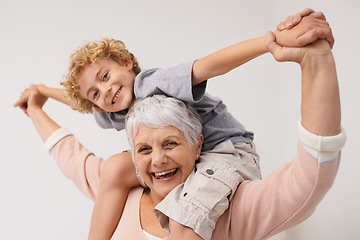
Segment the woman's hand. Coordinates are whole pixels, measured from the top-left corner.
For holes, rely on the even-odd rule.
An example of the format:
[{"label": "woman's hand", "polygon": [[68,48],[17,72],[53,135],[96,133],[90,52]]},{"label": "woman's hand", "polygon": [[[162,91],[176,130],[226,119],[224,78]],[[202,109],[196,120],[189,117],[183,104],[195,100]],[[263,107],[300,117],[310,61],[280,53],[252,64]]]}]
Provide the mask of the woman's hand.
[{"label": "woman's hand", "polygon": [[316,135],[325,136],[332,136],[336,135],[340,132],[341,118],[341,112],[339,92],[335,63],[329,43],[325,40],[320,39],[311,44],[301,48],[291,48],[279,46],[275,41],[275,36],[270,30],[267,34],[266,46],[273,55],[276,60],[281,62],[286,61],[292,61],[301,64],[302,78],[301,122],[304,128]]},{"label": "woman's hand", "polygon": [[283,46],[292,47],[302,47],[308,44],[313,42],[318,39],[326,39],[329,43],[331,47],[334,45],[334,40],[331,29],[327,21],[316,18],[310,15],[303,18],[299,24],[290,30],[276,31],[274,33],[276,36],[276,41],[279,45]]},{"label": "woman's hand", "polygon": [[287,29],[289,30],[301,22],[302,18],[307,16],[311,15],[319,19],[325,20],[326,22],[326,19],[323,13],[321,12],[315,12],[313,9],[307,8],[303,10],[294,15],[291,15],[286,18],[285,21],[280,22],[277,26],[277,30],[281,31]]},{"label": "woman's hand", "polygon": [[33,109],[42,109],[43,106],[48,99],[49,98],[39,93],[38,87],[39,86],[31,84],[29,88],[25,89],[18,100],[14,105],[14,107],[18,107],[28,116],[29,116],[29,112]]},{"label": "woman's hand", "polygon": [[334,40],[330,26],[326,19],[325,15],[321,12],[316,12],[309,8],[308,8],[294,15],[287,17],[286,20],[278,24],[276,31],[274,31],[276,38],[277,43],[282,46],[293,47],[301,47],[313,42],[319,38],[327,40],[332,48],[334,44]]},{"label": "woman's hand", "polygon": [[19,107],[27,116],[28,114],[28,106],[42,108],[43,104],[44,105],[48,98],[40,94],[38,87],[44,86],[42,85],[35,85],[31,84],[30,87],[24,90],[17,101],[15,102],[13,106],[15,107]]},{"label": "woman's hand", "polygon": [[46,102],[48,98],[48,97],[45,96],[41,94],[40,93],[37,86],[35,85],[30,85],[30,93],[29,98],[27,104],[29,109],[34,107],[38,108],[42,108],[43,106]]},{"label": "woman's hand", "polygon": [[319,40],[315,42],[304,47],[299,48],[295,47],[285,47],[281,46],[276,42],[276,38],[274,34],[270,31],[267,32],[266,46],[268,50],[274,57],[277,61],[281,62],[290,61],[299,63],[302,66],[306,65],[311,59],[324,56],[327,54],[331,53],[331,49],[330,45],[327,41],[323,40]]}]

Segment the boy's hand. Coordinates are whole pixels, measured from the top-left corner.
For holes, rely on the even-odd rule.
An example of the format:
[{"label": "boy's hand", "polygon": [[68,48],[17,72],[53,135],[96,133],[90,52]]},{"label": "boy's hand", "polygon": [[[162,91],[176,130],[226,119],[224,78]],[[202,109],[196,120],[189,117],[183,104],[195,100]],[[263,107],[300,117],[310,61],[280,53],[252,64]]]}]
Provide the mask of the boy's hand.
[{"label": "boy's hand", "polygon": [[289,47],[301,47],[313,42],[319,39],[326,39],[329,43],[332,48],[334,40],[331,29],[327,21],[316,17],[312,15],[310,15],[303,18],[299,24],[289,30],[286,29],[282,31],[275,31],[274,33],[276,36],[276,41],[279,45]]},{"label": "boy's hand", "polygon": [[24,90],[19,98],[14,104],[13,106],[15,107],[19,107],[26,115],[27,113],[27,104],[29,97],[30,93],[30,89],[28,88]]},{"label": "boy's hand", "polygon": [[26,115],[28,115],[27,108],[31,105],[37,105],[41,107],[42,107],[45,102],[46,102],[47,98],[39,93],[37,85],[30,85],[30,87],[24,90],[19,98],[14,104],[13,106],[15,107],[19,107]]},{"label": "boy's hand", "polygon": [[34,85],[31,85],[30,88],[30,93],[29,98],[27,103],[28,107],[29,108],[34,107],[38,108],[42,108],[43,106],[46,102],[48,98],[40,93],[38,89],[38,86]]}]

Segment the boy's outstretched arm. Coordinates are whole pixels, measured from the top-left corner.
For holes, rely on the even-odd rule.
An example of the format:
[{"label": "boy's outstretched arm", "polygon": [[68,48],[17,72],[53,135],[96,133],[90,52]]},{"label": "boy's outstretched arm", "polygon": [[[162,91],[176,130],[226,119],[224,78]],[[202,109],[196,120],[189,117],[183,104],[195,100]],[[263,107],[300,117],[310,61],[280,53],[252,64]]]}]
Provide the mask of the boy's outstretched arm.
[{"label": "boy's outstretched arm", "polygon": [[[266,36],[262,36],[256,38],[244,41],[225,48],[218,51],[196,61],[195,62],[193,68],[192,84],[196,85],[210,78],[224,74],[261,55],[268,52],[265,45]],[[283,35],[283,31],[275,31],[276,36],[281,45],[288,46],[300,47],[312,42],[319,38],[324,38],[333,43],[332,33],[328,23],[323,19],[322,15],[316,15],[312,16],[309,11],[310,16],[304,17],[298,25],[289,30],[283,30],[289,32]]]},{"label": "boy's outstretched arm", "polygon": [[[64,89],[60,89],[47,87],[46,86],[42,84],[35,85],[31,84],[32,88],[36,88],[37,90],[37,95],[41,95],[46,98],[51,98],[70,106],[70,100],[65,97],[65,91]],[[25,114],[28,114],[27,107],[30,94],[30,88],[24,90],[19,98],[14,104],[15,105],[12,106],[21,108]]]},{"label": "boy's outstretched arm", "polygon": [[48,87],[44,85],[40,84],[41,85],[37,85],[39,92],[43,95],[63,103],[70,106],[70,101],[69,99],[65,97],[65,89],[58,88],[54,88]]}]

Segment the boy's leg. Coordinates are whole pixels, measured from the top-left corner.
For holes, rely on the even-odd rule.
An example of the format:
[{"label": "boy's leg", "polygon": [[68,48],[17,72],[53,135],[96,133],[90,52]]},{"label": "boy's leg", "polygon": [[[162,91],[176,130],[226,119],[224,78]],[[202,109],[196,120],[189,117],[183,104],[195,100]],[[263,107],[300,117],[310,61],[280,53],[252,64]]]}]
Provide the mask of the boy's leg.
[{"label": "boy's leg", "polygon": [[101,171],[99,191],[97,195],[93,211],[90,228],[89,236],[88,240],[93,240],[110,239],[114,232],[121,216],[130,188],[139,185],[131,155],[129,152],[124,152],[111,157],[107,160],[106,160]]},{"label": "boy's leg", "polygon": [[229,203],[239,184],[245,179],[257,179],[261,178],[259,163],[259,159],[255,147],[252,143],[245,143],[233,144],[229,141],[219,145],[212,150],[202,153],[200,161],[196,166],[196,170],[191,173],[186,182],[180,185],[168,194],[166,198],[155,207],[155,212],[161,224],[166,227],[166,216],[186,226],[191,228],[204,239],[210,239],[216,223],[218,219],[228,207]]}]

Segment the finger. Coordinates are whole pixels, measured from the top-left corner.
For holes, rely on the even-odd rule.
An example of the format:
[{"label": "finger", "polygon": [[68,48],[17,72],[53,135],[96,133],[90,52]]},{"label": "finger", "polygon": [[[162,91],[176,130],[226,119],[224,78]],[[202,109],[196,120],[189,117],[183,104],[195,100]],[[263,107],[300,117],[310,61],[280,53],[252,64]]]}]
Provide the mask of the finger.
[{"label": "finger", "polygon": [[293,22],[294,18],[294,16],[292,15],[290,16],[288,16],[285,21],[285,28],[287,29],[291,29],[292,27]]},{"label": "finger", "polygon": [[273,32],[269,31],[267,31],[266,36],[266,47],[268,50],[273,56],[275,60],[280,62],[284,61],[283,56],[282,57],[281,51],[283,47],[277,44],[275,40],[276,40],[276,38]]},{"label": "finger", "polygon": [[301,22],[302,18],[303,17],[298,14],[297,14],[295,15],[291,18],[288,19],[288,22],[285,23],[285,28],[288,30],[292,29],[295,26]]},{"label": "finger", "polygon": [[267,31],[266,34],[266,47],[269,52],[273,53],[276,49],[278,46],[275,41],[275,36],[271,31]]},{"label": "finger", "polygon": [[311,43],[315,41],[319,38],[318,35],[317,29],[313,29],[309,31],[304,34],[297,39],[299,45],[305,46],[306,45]]},{"label": "finger", "polygon": [[292,22],[292,26],[296,26],[297,24],[301,22],[302,18],[302,16],[298,14],[296,14],[296,16],[295,14]]},{"label": "finger", "polygon": [[325,16],[322,12],[318,11],[316,12],[311,13],[311,17],[312,16],[318,19],[326,21],[326,17]]},{"label": "finger", "polygon": [[315,12],[313,9],[309,8],[306,8],[304,9],[295,15],[299,15],[300,17],[304,17],[309,15]]},{"label": "finger", "polygon": [[284,21],[280,22],[277,26],[277,30],[281,31],[285,29],[285,22]]},{"label": "finger", "polygon": [[335,40],[333,36],[332,32],[330,28],[319,28],[315,29],[311,29],[313,30],[307,32],[298,38],[298,44],[301,45],[305,45],[313,42],[317,40],[318,39],[326,39],[329,43],[331,47],[332,48],[334,44]]},{"label": "finger", "polygon": [[333,36],[331,28],[320,28],[322,29],[317,29],[317,32],[318,38],[325,39],[329,42],[331,48],[333,48],[333,46],[335,42],[335,40]]},{"label": "finger", "polygon": [[26,115],[27,113],[27,105],[24,105],[20,106],[20,108]]},{"label": "finger", "polygon": [[13,107],[18,107],[20,103],[19,104],[20,100],[19,100],[17,101],[13,104]]},{"label": "finger", "polygon": [[37,90],[36,86],[33,84],[31,84],[29,88],[30,88],[31,91],[33,91]]}]

